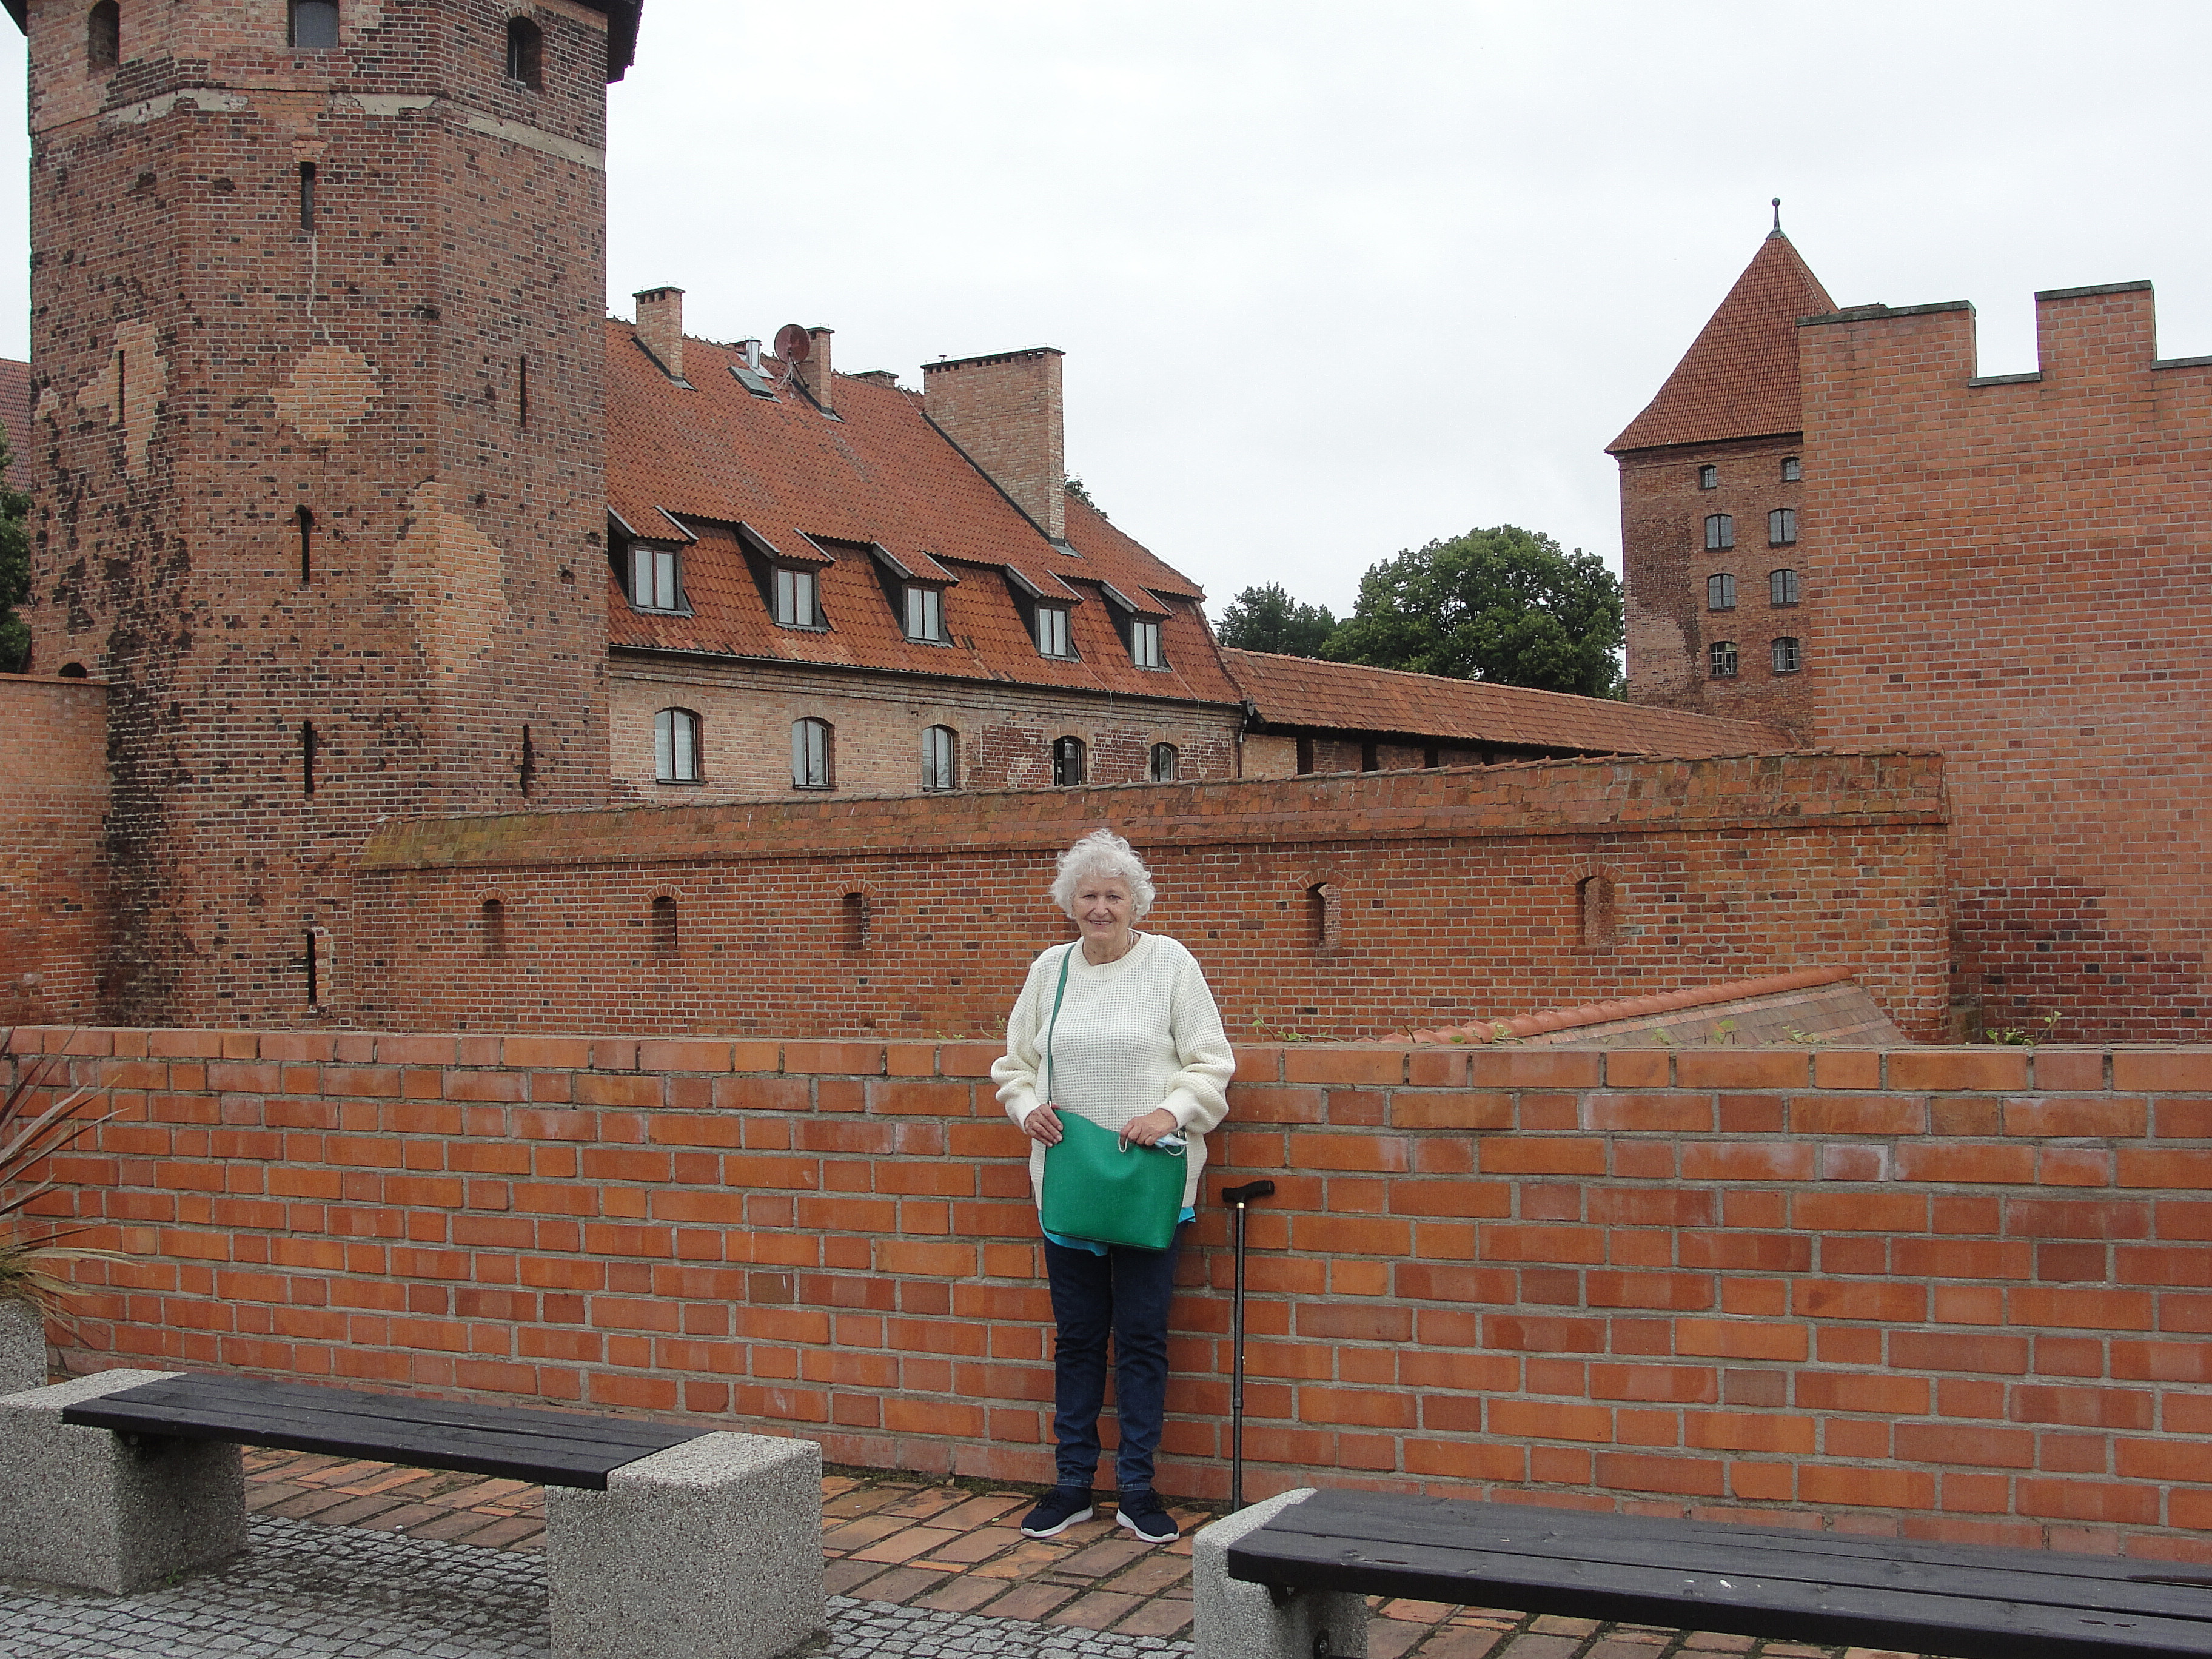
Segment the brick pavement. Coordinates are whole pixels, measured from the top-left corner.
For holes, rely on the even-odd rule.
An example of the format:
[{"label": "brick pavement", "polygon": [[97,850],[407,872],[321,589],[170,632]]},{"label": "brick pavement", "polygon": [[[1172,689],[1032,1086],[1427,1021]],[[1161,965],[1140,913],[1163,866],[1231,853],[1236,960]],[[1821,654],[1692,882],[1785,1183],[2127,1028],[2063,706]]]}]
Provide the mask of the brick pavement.
[{"label": "brick pavement", "polygon": [[[945,1481],[880,1471],[834,1469],[823,1477],[825,1584],[831,1595],[948,1615],[976,1615],[1182,1644],[1191,1632],[1190,1533],[1216,1513],[1199,1505],[1172,1507],[1186,1536],[1164,1549],[1139,1543],[1115,1525],[1110,1505],[1054,1540],[1024,1540],[1017,1527],[1036,1492],[1003,1483]],[[543,1549],[543,1489],[522,1482],[248,1448],[249,1506],[258,1514],[530,1554]],[[1376,1605],[1370,1632],[1370,1659],[1679,1659],[1733,1654],[1752,1659],[1910,1659],[1905,1656],[1397,1600]]]}]

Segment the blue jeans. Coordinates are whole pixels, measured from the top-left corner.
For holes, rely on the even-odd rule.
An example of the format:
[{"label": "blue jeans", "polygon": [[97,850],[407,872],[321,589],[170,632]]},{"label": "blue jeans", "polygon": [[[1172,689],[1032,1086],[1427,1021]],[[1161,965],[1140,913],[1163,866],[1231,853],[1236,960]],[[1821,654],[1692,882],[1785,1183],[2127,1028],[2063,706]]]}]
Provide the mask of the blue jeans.
[{"label": "blue jeans", "polygon": [[1153,1458],[1162,1433],[1167,1375],[1167,1326],[1176,1261],[1184,1227],[1179,1224],[1168,1249],[1156,1252],[1112,1245],[1104,1257],[1043,1241],[1055,1322],[1056,1467],[1058,1485],[1089,1491],[1095,1483],[1102,1447],[1097,1424],[1103,1401],[1109,1335],[1113,1340],[1119,1436],[1115,1482],[1123,1492],[1152,1488]]}]

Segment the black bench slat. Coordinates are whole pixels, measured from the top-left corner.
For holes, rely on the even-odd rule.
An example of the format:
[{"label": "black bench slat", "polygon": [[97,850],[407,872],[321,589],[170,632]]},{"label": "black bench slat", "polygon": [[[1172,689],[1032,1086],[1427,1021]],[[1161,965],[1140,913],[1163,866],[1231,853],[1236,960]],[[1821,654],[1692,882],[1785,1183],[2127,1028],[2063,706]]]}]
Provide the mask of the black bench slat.
[{"label": "black bench slat", "polygon": [[[1944,1563],[1901,1561],[1875,1553],[1882,1540],[1498,1504],[1324,1492],[1282,1512],[1228,1550],[1231,1577],[1285,1589],[1331,1589],[1812,1642],[1903,1649],[1969,1659],[2106,1659],[2120,1654],[2212,1656],[2212,1591],[2158,1582],[2162,1564],[2045,1555],[2041,1583],[2020,1561],[2042,1553],[1940,1546]],[[1732,1534],[1748,1548],[1725,1549]]]},{"label": "black bench slat", "polygon": [[699,1436],[702,1431],[544,1409],[428,1400],[241,1377],[190,1376],[165,1379],[64,1407],[64,1422],[149,1437],[225,1441],[604,1491],[610,1471]]}]

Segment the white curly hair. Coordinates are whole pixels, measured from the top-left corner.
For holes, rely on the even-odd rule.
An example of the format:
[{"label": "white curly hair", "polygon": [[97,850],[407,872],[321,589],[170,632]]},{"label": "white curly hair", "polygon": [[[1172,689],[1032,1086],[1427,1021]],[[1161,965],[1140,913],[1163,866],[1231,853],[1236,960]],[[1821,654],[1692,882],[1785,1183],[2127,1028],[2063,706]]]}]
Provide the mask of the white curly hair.
[{"label": "white curly hair", "polygon": [[1133,903],[1133,920],[1144,918],[1154,902],[1155,889],[1150,871],[1138,857],[1128,842],[1109,829],[1102,828],[1079,840],[1060,855],[1050,893],[1054,902],[1073,920],[1079,889],[1084,881],[1102,876],[1121,879],[1127,886]]}]

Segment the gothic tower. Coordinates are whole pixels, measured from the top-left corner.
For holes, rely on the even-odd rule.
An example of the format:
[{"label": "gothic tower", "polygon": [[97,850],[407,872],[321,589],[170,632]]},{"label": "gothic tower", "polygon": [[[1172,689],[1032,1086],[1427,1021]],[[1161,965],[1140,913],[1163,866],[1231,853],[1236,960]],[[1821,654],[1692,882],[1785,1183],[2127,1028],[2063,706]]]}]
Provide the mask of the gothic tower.
[{"label": "gothic tower", "polygon": [[106,1017],[125,1023],[299,1024],[346,1018],[348,870],[366,831],[383,817],[597,804],[606,793],[602,449],[605,87],[631,60],[637,0],[11,0],[30,40],[33,424],[19,441],[33,495],[33,666],[109,680],[112,805],[105,847],[116,896],[115,943],[103,976]]}]

